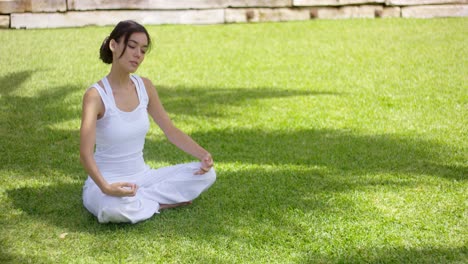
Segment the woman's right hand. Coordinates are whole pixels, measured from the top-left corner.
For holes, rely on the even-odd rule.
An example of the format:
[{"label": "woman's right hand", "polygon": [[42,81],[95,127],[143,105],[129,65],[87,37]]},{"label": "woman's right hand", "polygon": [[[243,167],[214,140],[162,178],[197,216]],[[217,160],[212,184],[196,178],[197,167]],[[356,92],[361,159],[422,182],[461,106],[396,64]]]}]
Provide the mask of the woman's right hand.
[{"label": "woman's right hand", "polygon": [[106,194],[110,196],[122,197],[129,196],[135,196],[137,191],[138,187],[136,184],[125,182],[115,182],[117,183],[108,184],[104,190],[102,191]]}]

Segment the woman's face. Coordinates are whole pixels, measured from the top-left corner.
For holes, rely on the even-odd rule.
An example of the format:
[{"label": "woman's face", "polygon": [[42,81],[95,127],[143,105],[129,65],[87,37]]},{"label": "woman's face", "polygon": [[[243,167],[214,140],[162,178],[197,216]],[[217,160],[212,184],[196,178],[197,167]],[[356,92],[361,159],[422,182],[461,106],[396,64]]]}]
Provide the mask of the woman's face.
[{"label": "woman's face", "polygon": [[[126,48],[125,48],[124,37],[123,37],[117,42],[111,43],[111,47],[114,43],[113,57],[114,55],[114,61],[118,63],[122,67],[131,73],[135,72],[143,61],[148,47],[148,40],[145,33],[136,32],[130,35]],[[124,48],[125,50],[124,54],[120,57]]]}]

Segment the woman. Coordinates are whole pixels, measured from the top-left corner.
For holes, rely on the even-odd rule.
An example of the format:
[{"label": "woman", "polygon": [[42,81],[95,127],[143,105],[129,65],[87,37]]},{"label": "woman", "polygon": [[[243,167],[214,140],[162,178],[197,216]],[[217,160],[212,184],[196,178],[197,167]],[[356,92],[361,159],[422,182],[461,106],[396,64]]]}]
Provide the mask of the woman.
[{"label": "woman", "polygon": [[[211,155],[188,136],[175,127],[162,106],[155,88],[150,80],[131,74],[135,72],[144,59],[146,51],[150,48],[151,40],[147,31],[143,26],[133,21],[119,22],[101,46],[100,57],[104,63],[111,64],[110,73],[86,91],[83,98],[82,119],[80,134],[80,160],[89,176],[83,187],[83,204],[101,223],[116,222],[128,222],[135,223],[149,218],[160,210],[189,204],[213,184],[216,178]],[[149,128],[149,115],[157,123],[171,143],[201,161],[156,169],[150,168],[143,159],[143,150],[146,134]]]}]

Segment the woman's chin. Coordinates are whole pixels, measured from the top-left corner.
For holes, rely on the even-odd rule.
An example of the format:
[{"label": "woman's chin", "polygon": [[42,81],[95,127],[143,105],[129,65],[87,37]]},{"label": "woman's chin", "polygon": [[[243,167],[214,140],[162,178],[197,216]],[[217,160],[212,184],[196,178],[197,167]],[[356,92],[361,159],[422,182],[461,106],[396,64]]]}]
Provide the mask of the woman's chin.
[{"label": "woman's chin", "polygon": [[138,67],[129,67],[128,69],[127,67],[127,71],[130,73],[135,73],[137,71]]}]

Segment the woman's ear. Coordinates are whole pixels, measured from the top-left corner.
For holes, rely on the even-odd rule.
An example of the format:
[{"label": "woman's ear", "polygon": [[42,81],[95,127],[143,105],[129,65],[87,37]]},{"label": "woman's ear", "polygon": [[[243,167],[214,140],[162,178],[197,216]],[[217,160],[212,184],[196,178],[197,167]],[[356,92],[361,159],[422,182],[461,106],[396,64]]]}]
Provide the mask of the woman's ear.
[{"label": "woman's ear", "polygon": [[113,39],[111,39],[109,45],[110,50],[113,52],[114,52],[118,43]]}]

